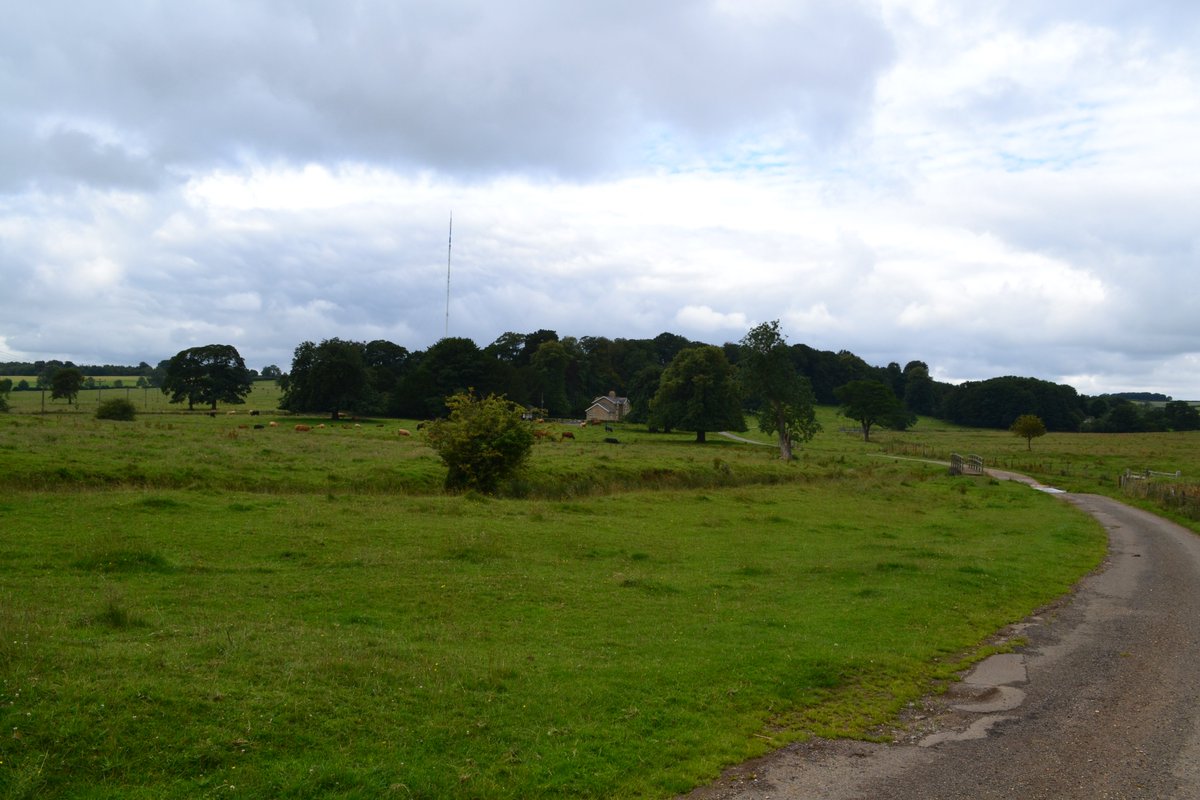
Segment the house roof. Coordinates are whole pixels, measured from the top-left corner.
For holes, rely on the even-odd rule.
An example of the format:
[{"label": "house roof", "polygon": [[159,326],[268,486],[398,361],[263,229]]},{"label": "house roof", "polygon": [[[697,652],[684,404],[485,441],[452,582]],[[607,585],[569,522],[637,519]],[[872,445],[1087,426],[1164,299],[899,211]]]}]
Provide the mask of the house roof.
[{"label": "house roof", "polygon": [[589,408],[601,405],[610,410],[616,410],[621,406],[625,406],[629,405],[629,399],[626,397],[617,397],[608,395],[604,395],[595,398]]}]

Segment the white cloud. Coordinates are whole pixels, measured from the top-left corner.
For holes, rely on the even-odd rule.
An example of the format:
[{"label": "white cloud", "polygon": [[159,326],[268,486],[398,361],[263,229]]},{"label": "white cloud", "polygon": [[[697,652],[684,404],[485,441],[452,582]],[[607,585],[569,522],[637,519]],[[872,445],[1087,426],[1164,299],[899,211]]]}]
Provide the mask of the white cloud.
[{"label": "white cloud", "polygon": [[652,336],[669,329],[692,338],[735,341],[757,320],[781,319],[790,342],[852,351],[875,363],[924,359],[939,378],[980,378],[1012,373],[1079,382],[1086,392],[1144,386],[1200,399],[1200,299],[1190,290],[1199,246],[1192,207],[1200,191],[1200,60],[1191,44],[1200,28],[1200,5],[1166,2],[1125,4],[885,0],[879,2],[554,3],[547,0],[302,7],[251,1],[145,7],[119,1],[93,10],[54,2],[16,7],[0,32],[0,58],[15,64],[0,89],[0,276],[9,299],[0,327],[2,349],[21,357],[153,363],[183,347],[228,340],[252,362],[287,364],[298,342],[330,337],[385,338],[422,350],[445,332],[447,225],[455,214],[449,332],[487,344],[503,331],[554,328],[564,335]]},{"label": "white cloud", "polygon": [[699,331],[710,334],[714,333],[723,334],[728,331],[735,331],[744,333],[750,326],[747,321],[746,315],[740,312],[720,313],[705,305],[699,306],[693,306],[689,305],[679,309],[674,316],[675,322],[685,330],[690,331]]}]

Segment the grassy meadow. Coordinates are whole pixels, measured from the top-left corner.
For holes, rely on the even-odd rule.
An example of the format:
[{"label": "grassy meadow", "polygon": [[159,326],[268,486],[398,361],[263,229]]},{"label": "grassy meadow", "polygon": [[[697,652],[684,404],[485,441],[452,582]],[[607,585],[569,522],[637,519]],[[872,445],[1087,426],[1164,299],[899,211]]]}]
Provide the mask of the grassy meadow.
[{"label": "grassy meadow", "polygon": [[[948,461],[952,452],[981,455],[987,467],[1029,474],[1044,483],[1068,491],[1106,494],[1166,515],[1200,533],[1200,431],[1123,434],[1077,433],[1053,433],[1034,439],[1030,445],[1008,432],[958,428],[936,420],[924,420],[912,430],[901,433],[882,431],[872,435],[880,453],[903,458],[921,458]],[[1177,479],[1160,476],[1122,488],[1120,479],[1125,472],[1179,473]]]},{"label": "grassy meadow", "polygon": [[[186,404],[172,404],[169,397],[156,388],[136,388],[136,378],[99,376],[94,379],[102,388],[82,389],[72,404],[63,399],[52,399],[50,390],[13,391],[7,396],[13,413],[35,413],[64,414],[79,413],[94,414],[99,404],[105,400],[116,398],[128,399],[135,405],[139,413],[146,414],[179,413],[186,410]],[[277,407],[280,391],[274,381],[260,380],[255,382],[245,404],[237,406],[220,406],[222,410],[239,410],[243,413],[252,409],[271,410]],[[36,384],[37,376],[0,376],[11,378],[15,386],[21,380],[27,380],[31,386]],[[121,389],[113,386],[118,380],[125,384]]]},{"label": "grassy meadow", "polygon": [[575,429],[576,440],[536,444],[530,468],[500,499],[440,492],[443,469],[411,421],[359,421],[296,433],[297,417],[273,416],[254,399],[235,414],[144,413],[133,423],[98,422],[84,409],[0,415],[0,796],[116,798],[269,797],[670,797],[716,776],[722,767],[810,735],[882,737],[900,709],[977,657],[989,635],[1063,593],[1104,556],[1104,535],[1092,521],[1052,497],[1012,483],[947,475],[943,467],[918,460],[969,451],[1016,470],[1032,465],[1089,490],[1109,484],[1120,471],[1186,458],[1172,440],[1038,439],[1031,453],[1013,436],[923,424],[868,444],[838,429],[852,424],[822,409],[826,430],[786,466],[770,448],[713,438],[705,445],[632,427]]}]

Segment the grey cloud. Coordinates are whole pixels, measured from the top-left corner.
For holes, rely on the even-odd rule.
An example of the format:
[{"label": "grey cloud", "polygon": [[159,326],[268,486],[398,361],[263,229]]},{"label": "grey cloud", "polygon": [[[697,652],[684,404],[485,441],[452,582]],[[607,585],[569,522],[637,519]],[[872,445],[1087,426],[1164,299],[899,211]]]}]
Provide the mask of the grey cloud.
[{"label": "grey cloud", "polygon": [[763,22],[723,14],[707,3],[561,3],[545,0],[510,2],[307,4],[224,3],[141,5],[28,4],[15,12],[0,41],[14,69],[5,88],[11,116],[80,116],[141,140],[164,164],[220,163],[244,158],[376,160],[449,172],[541,169],[551,173],[578,174],[635,163],[655,125],[703,146],[780,119],[791,120],[800,137],[827,141],[843,135],[868,109],[874,81],[894,56],[882,22],[861,4],[829,1],[805,4],[802,14]]}]

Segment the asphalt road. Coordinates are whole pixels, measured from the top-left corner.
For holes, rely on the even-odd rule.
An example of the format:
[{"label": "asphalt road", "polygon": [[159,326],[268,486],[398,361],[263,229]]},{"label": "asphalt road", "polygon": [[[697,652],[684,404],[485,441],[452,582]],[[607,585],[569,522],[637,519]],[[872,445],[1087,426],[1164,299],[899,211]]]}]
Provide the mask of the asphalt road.
[{"label": "asphalt road", "polygon": [[917,711],[900,743],[817,742],[795,745],[733,769],[719,780],[688,795],[689,800],[919,800],[1006,798],[1061,800],[1115,798],[1200,799],[1200,536],[1163,519],[1101,496],[1064,494],[1060,497],[1096,517],[1109,533],[1110,551],[1105,568],[1084,579],[1068,599],[1017,628],[1028,641],[1017,653],[986,660],[958,686]]}]

